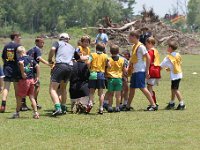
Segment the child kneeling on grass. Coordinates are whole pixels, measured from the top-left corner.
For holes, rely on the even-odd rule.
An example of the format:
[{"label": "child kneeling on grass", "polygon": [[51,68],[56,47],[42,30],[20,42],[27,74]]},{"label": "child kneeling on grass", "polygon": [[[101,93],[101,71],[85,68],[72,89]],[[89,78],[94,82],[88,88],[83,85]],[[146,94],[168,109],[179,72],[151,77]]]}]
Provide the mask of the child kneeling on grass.
[{"label": "child kneeling on grass", "polygon": [[178,104],[177,110],[184,110],[186,107],[183,100],[182,96],[179,90],[179,85],[183,75],[182,73],[181,64],[182,62],[180,54],[174,51],[178,48],[178,46],[177,42],[173,41],[170,41],[168,44],[167,52],[170,53],[166,56],[168,57],[165,57],[160,66],[163,68],[167,68],[167,70],[170,70],[171,86],[171,100],[166,107],[167,110],[176,108],[175,107],[175,95],[179,101],[179,106]]},{"label": "child kneeling on grass", "polygon": [[[17,100],[17,105],[16,112],[13,114],[12,118],[19,118],[19,113],[21,105],[21,99],[26,96],[29,96],[30,99],[32,104],[33,110],[33,118],[35,119],[39,119],[39,114],[37,111],[37,105],[34,96],[34,84],[38,82],[39,78],[39,65],[34,61],[32,57],[26,55],[26,51],[24,47],[23,46],[19,46],[17,49],[18,57],[19,55],[19,60],[18,60],[21,76],[21,78],[18,83]],[[34,81],[34,79],[34,67],[36,70],[36,76]]]}]

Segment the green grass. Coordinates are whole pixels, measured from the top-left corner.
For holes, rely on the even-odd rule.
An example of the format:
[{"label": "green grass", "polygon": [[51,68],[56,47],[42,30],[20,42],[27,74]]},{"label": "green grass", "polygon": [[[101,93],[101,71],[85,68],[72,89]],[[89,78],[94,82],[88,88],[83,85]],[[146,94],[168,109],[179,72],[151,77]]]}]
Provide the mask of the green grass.
[{"label": "green grass", "polygon": [[[159,86],[155,87],[158,101],[160,106],[158,112],[147,112],[142,110],[147,107],[148,102],[138,89],[132,104],[136,111],[127,112],[113,113],[110,114],[105,112],[104,115],[96,115],[98,102],[96,98],[96,104],[90,115],[86,115],[68,114],[64,116],[60,116],[55,118],[49,116],[53,108],[53,104],[48,93],[49,85],[50,69],[47,67],[41,64],[41,91],[39,95],[39,101],[43,108],[43,109],[39,111],[41,116],[39,120],[32,119],[32,112],[30,111],[21,113],[21,118],[17,119],[9,119],[9,118],[15,110],[15,101],[13,87],[11,87],[7,103],[7,108],[6,113],[0,114],[0,149],[35,149],[40,150],[49,149],[65,149],[69,150],[86,149],[103,149],[107,150],[120,149],[159,149],[199,149],[200,143],[200,122],[199,111],[200,105],[199,100],[200,70],[199,66],[200,62],[198,55],[185,55],[183,58],[183,67],[184,77],[181,82],[180,89],[184,98],[187,108],[185,111],[170,110],[172,111],[163,110],[170,98],[170,85],[169,74],[163,70],[162,74],[162,78]],[[45,48],[46,52],[44,57],[46,58],[52,42],[51,40],[47,40]],[[33,41],[24,39],[23,43],[26,43],[25,47],[33,47]],[[197,75],[192,75],[192,72],[197,72]],[[30,107],[30,103],[28,100],[28,104]]]}]

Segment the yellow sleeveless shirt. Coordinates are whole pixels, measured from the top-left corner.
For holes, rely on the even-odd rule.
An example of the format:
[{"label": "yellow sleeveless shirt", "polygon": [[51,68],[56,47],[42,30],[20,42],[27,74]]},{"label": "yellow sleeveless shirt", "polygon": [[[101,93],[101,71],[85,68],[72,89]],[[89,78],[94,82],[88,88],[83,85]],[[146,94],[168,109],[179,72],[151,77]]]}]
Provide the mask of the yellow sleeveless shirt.
[{"label": "yellow sleeveless shirt", "polygon": [[123,73],[124,59],[119,57],[119,60],[117,61],[115,61],[111,58],[109,58],[109,60],[111,67],[109,68],[107,68],[106,74],[107,72],[107,77],[112,78],[122,78]]},{"label": "yellow sleeveless shirt", "polygon": [[91,71],[98,72],[103,72],[104,74],[105,70],[106,62],[108,57],[107,54],[102,53],[100,54],[95,53],[91,53],[92,59],[90,67],[90,71],[93,72]]},{"label": "yellow sleeveless shirt", "polygon": [[182,61],[181,57],[179,53],[176,53],[176,56],[170,55],[172,54],[167,55],[167,57],[172,63],[174,68],[173,73],[175,74],[182,73],[181,65]]}]

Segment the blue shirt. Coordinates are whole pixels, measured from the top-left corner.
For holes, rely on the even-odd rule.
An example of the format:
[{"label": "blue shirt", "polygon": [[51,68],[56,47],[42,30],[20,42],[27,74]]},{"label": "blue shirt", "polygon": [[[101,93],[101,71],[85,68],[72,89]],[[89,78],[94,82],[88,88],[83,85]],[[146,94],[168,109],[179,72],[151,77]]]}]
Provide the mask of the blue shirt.
[{"label": "blue shirt", "polygon": [[40,58],[42,54],[41,55],[41,51],[39,47],[36,46],[34,47],[27,52],[27,55],[31,56],[39,65],[39,58]]},{"label": "blue shirt", "polygon": [[105,44],[108,42],[108,38],[107,34],[103,33],[99,33],[96,37],[95,43],[98,44],[96,43],[101,43],[101,42]]},{"label": "blue shirt", "polygon": [[34,78],[34,68],[36,67],[37,63],[32,57],[25,55],[27,56],[23,56],[18,59],[19,62],[23,62],[24,66],[24,72],[25,72],[27,76],[27,80],[28,79]]}]

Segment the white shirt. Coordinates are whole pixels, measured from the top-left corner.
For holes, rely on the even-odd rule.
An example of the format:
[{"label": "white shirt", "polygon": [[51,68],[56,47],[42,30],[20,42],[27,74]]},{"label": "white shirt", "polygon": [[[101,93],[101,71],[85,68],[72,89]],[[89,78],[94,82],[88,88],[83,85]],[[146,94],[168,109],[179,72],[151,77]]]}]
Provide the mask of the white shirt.
[{"label": "white shirt", "polygon": [[[173,69],[174,71],[174,67],[172,63],[169,59],[170,58],[165,57],[161,64],[159,65],[163,68],[170,68],[170,76],[171,80],[175,80],[180,79],[184,76],[183,75],[182,73],[174,74]],[[172,52],[171,54],[172,56],[176,56],[176,52]]]},{"label": "white shirt", "polygon": [[134,71],[132,72],[145,72],[146,70],[146,61],[143,60],[143,56],[148,53],[146,47],[144,45],[140,45],[137,50],[137,56],[138,60],[136,64],[133,65],[133,69]]}]

